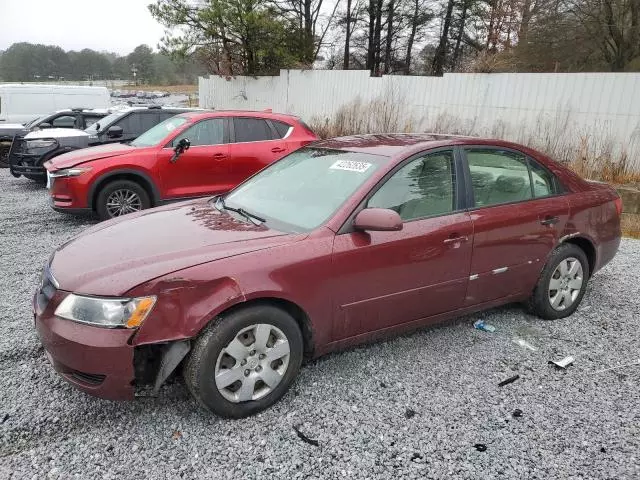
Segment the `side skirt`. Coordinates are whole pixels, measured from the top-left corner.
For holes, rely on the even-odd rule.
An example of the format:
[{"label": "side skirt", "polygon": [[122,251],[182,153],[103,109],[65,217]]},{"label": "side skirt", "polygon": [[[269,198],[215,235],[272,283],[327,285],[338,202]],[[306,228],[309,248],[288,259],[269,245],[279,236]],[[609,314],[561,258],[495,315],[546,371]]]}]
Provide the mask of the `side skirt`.
[{"label": "side skirt", "polygon": [[428,317],[362,334],[357,335],[328,343],[323,347],[319,347],[313,357],[318,357],[324,354],[345,349],[357,345],[375,342],[383,339],[387,339],[397,335],[414,331],[423,327],[440,324],[452,319],[473,313],[508,304],[526,300],[527,294],[520,293],[490,301]]}]

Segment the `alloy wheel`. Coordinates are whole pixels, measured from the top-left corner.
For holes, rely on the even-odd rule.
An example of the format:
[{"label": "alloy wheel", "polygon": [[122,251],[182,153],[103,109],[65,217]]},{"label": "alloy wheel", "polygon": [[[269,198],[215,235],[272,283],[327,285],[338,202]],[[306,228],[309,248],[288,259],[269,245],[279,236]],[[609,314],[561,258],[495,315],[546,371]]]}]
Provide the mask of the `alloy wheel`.
[{"label": "alloy wheel", "polygon": [[127,189],[120,189],[112,192],[107,199],[106,206],[107,211],[110,217],[116,217],[142,210],[142,201],[139,195],[134,191]]},{"label": "alloy wheel", "polygon": [[551,307],[558,311],[562,311],[572,306],[579,296],[584,282],[584,278],[582,265],[579,260],[573,257],[569,257],[562,260],[558,265],[554,271],[549,282],[548,297]]},{"label": "alloy wheel", "polygon": [[236,403],[260,399],[272,392],[282,380],[289,364],[290,350],[289,342],[285,334],[275,326],[268,324],[255,324],[241,330],[227,346],[222,350],[217,359],[215,371],[215,382],[219,392],[230,402]]}]

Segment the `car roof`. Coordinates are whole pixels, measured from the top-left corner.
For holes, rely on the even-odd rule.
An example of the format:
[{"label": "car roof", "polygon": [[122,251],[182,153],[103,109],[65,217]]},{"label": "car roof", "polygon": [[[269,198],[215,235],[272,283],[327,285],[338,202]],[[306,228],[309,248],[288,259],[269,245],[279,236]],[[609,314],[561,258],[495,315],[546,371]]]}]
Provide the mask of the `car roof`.
[{"label": "car roof", "polygon": [[231,110],[208,110],[204,111],[196,111],[185,114],[185,117],[195,121],[207,118],[238,116],[254,118],[263,118],[277,120],[282,120],[297,121],[298,117],[292,115],[280,113],[274,113],[270,111]]},{"label": "car roof", "polygon": [[110,113],[110,109],[102,109],[96,108],[94,109],[77,107],[79,108],[69,108],[65,109],[57,110],[49,115],[50,116],[59,114],[84,113],[107,115]]},{"label": "car roof", "polygon": [[406,156],[425,150],[439,147],[455,145],[492,145],[508,148],[513,147],[522,148],[521,146],[501,140],[467,136],[432,133],[390,133],[388,134],[370,134],[346,136],[317,141],[312,144],[313,147],[324,148],[372,154],[389,157]]},{"label": "car roof", "polygon": [[122,108],[115,107],[111,109],[111,113],[118,114],[122,116],[129,113],[134,112],[143,112],[141,111],[155,112],[162,111],[175,114],[188,113],[194,111],[198,109],[192,108],[171,107],[157,106],[131,106],[133,107],[128,106],[126,107],[120,107]]}]

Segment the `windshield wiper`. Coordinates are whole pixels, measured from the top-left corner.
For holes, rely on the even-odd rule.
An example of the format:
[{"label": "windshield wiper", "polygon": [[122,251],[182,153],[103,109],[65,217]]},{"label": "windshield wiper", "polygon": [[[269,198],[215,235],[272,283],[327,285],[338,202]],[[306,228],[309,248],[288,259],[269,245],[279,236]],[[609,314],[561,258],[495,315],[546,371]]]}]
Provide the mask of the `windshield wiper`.
[{"label": "windshield wiper", "polygon": [[249,212],[242,208],[237,208],[231,207],[226,205],[222,196],[217,198],[216,203],[217,204],[219,203],[224,209],[238,213],[249,220],[256,225],[259,225],[267,221],[264,218]]}]

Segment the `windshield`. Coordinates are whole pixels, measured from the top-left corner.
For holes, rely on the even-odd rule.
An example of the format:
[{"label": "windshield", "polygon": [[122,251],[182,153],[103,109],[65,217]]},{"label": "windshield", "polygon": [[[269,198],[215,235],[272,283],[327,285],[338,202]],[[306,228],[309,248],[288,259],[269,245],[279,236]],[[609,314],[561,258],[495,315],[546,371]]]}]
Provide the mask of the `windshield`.
[{"label": "windshield", "polygon": [[117,112],[106,116],[90,126],[84,130],[87,133],[92,134],[96,134],[112,123],[123,115],[123,112]]},{"label": "windshield", "polygon": [[230,207],[244,210],[264,219],[276,229],[295,232],[312,230],[328,220],[335,211],[375,172],[385,157],[368,154],[308,147],[297,151],[266,168],[225,196],[225,203]]},{"label": "windshield", "polygon": [[178,116],[172,117],[158,124],[138,137],[138,138],[129,144],[136,147],[148,147],[157,145],[161,142],[173,131],[187,122],[186,118]]},{"label": "windshield", "polygon": [[36,117],[36,118],[24,124],[25,127],[31,127],[35,126],[43,121],[48,118],[48,114],[44,116]]}]

